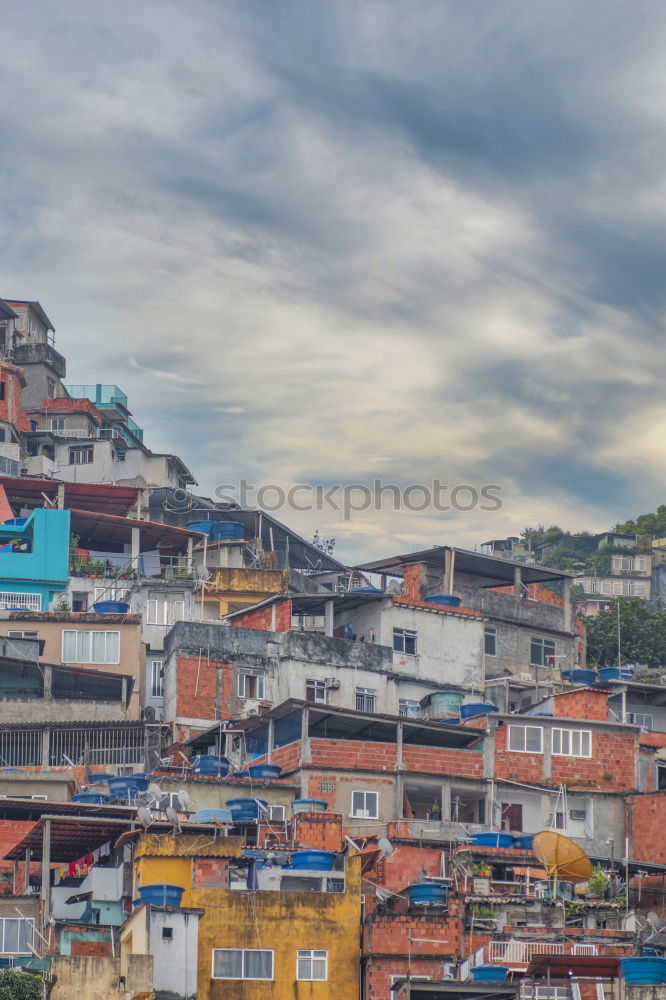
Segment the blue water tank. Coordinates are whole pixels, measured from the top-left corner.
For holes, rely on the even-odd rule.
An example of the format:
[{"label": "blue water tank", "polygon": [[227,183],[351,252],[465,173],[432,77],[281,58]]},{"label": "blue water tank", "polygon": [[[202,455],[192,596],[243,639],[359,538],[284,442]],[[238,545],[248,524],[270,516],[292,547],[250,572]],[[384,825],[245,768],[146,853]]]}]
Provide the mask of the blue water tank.
[{"label": "blue water tank", "polygon": [[185,890],[180,886],[169,884],[153,884],[139,887],[139,902],[157,905],[179,907]]},{"label": "blue water tank", "polygon": [[232,814],[233,823],[250,822],[258,819],[261,811],[260,807],[267,808],[267,804],[264,800],[260,800],[253,798],[235,798],[227,801],[226,805]]},{"label": "blue water tank", "polygon": [[194,531],[208,535],[210,535],[212,528],[212,526],[215,522],[208,520],[197,520],[186,523],[186,526],[189,530]]},{"label": "blue water tank", "polygon": [[517,849],[532,850],[534,834],[521,834],[513,836],[513,847]]},{"label": "blue water tank", "polygon": [[359,587],[351,588],[350,593],[359,594],[378,594],[385,593],[379,588],[369,586],[364,587]]},{"label": "blue water tank", "polygon": [[27,522],[29,518],[22,518],[11,518],[4,521],[4,525],[15,527],[23,527]]},{"label": "blue water tank", "polygon": [[230,521],[218,521],[212,522],[212,527],[210,533],[211,540],[239,540],[243,538],[244,534],[244,525],[240,522]]},{"label": "blue water tank", "polygon": [[509,848],[513,846],[513,837],[510,833],[496,832],[492,831],[472,834],[471,839],[473,845],[495,847]]},{"label": "blue water tank", "polygon": [[328,871],[332,870],[335,862],[336,856],[335,852],[330,851],[312,850],[303,850],[295,852],[292,856],[291,864],[293,868],[308,869],[322,871]]},{"label": "blue water tank", "polygon": [[105,804],[110,801],[110,797],[101,793],[87,792],[81,792],[83,793],[78,793],[72,796],[72,801],[89,804]]},{"label": "blue water tank", "polygon": [[208,754],[195,757],[192,761],[192,772],[197,775],[223,777],[228,774],[230,767],[230,761],[224,756]]},{"label": "blue water tank", "polygon": [[109,780],[115,779],[115,774],[103,773],[92,773],[87,779],[86,784],[91,785],[108,784]]},{"label": "blue water tank", "polygon": [[342,629],[342,635],[343,639],[348,640],[353,640],[353,629],[351,623],[348,622],[343,624]]},{"label": "blue water tank", "polygon": [[627,667],[608,667],[600,669],[599,673],[599,680],[603,683],[616,680],[630,680],[633,678],[634,672],[633,668]]},{"label": "blue water tank", "polygon": [[596,671],[588,669],[578,668],[562,671],[562,679],[574,684],[579,684],[583,685],[594,684],[597,680],[597,676]]},{"label": "blue water tank", "polygon": [[620,959],[623,975],[627,983],[646,985],[661,985],[666,983],[666,959],[647,955],[627,956]]},{"label": "blue water tank", "polygon": [[473,980],[478,982],[497,983],[505,982],[509,971],[508,967],[500,965],[481,965],[472,967],[471,971]]},{"label": "blue water tank", "polygon": [[460,712],[461,719],[493,713],[498,711],[497,707],[491,703],[470,703],[461,705]]},{"label": "blue water tank", "polygon": [[103,600],[101,601],[96,601],[92,606],[93,611],[97,613],[116,613],[125,614],[129,612],[129,604],[125,602],[109,600]]},{"label": "blue water tank", "polygon": [[247,768],[248,777],[258,780],[274,780],[279,778],[281,774],[281,769],[279,766],[268,764],[261,764],[259,765],[253,765]]},{"label": "blue water tank", "polygon": [[439,593],[426,596],[424,601],[427,603],[452,607],[459,607],[462,603],[461,598],[451,594],[443,594]]},{"label": "blue water tank", "polygon": [[417,882],[406,887],[406,891],[410,904],[446,905],[448,900],[448,889],[446,885],[435,882]]},{"label": "blue water tank", "polygon": [[297,799],[292,801],[292,809],[294,814],[299,813],[324,812],[328,809],[328,804],[325,800],[307,799]]},{"label": "blue water tank", "polygon": [[220,823],[232,823],[232,814],[230,809],[222,808],[208,808],[198,810],[194,813],[193,822],[198,823],[212,823],[217,820]]},{"label": "blue water tank", "polygon": [[148,787],[148,781],[145,775],[135,775],[111,778],[108,781],[109,792],[112,799],[118,799],[129,800],[136,799],[137,795],[140,791],[145,791]]}]

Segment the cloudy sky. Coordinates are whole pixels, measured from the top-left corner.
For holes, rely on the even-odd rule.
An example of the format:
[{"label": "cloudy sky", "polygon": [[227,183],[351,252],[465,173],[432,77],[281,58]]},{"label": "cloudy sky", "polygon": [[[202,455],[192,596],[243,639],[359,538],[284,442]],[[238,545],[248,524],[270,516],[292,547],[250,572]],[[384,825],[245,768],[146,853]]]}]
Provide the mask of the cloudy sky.
[{"label": "cloudy sky", "polygon": [[0,178],[1,297],[38,298],[53,321],[71,382],[117,382],[152,448],[181,454],[206,493],[244,477],[254,484],[381,482],[400,484],[501,484],[501,511],[361,512],[345,523],[334,511],[278,514],[294,528],[337,536],[337,555],[352,559],[452,541],[469,546],[541,522],[600,529],[664,502],[666,241],[665,215],[666,7],[662,0],[253,0],[60,0],[1,1],[3,46]]}]

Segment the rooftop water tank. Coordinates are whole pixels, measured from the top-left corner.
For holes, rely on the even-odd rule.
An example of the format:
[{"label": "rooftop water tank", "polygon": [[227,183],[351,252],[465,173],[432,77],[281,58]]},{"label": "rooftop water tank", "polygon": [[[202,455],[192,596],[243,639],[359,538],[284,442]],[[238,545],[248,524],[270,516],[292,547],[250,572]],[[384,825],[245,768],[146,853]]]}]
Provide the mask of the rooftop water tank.
[{"label": "rooftop water tank", "polygon": [[430,694],[429,699],[429,715],[434,718],[440,718],[447,715],[458,715],[465,695],[463,691],[453,689],[449,690],[436,691]]},{"label": "rooftop water tank", "polygon": [[103,773],[93,773],[89,775],[85,784],[90,785],[108,784],[109,780],[114,779],[116,775],[107,773]]},{"label": "rooftop water tank", "polygon": [[517,849],[532,850],[534,834],[521,834],[513,836],[513,847]]},{"label": "rooftop water tank", "polygon": [[20,518],[11,518],[4,521],[4,525],[15,527],[22,527],[28,522],[28,518]]},{"label": "rooftop water tank", "polygon": [[114,613],[125,614],[129,612],[129,604],[125,602],[109,600],[95,601],[92,606],[93,611],[97,613]]},{"label": "rooftop water tank", "polygon": [[244,525],[240,522],[230,521],[219,521],[211,522],[212,527],[209,533],[211,540],[239,540],[243,538],[244,534]]},{"label": "rooftop water tank", "polygon": [[81,792],[72,796],[72,801],[89,804],[105,804],[110,801],[110,797],[101,793],[91,792]]},{"label": "rooftop water tank", "polygon": [[464,719],[476,716],[490,714],[498,711],[497,707],[491,703],[468,703],[462,705],[460,709],[460,717]]},{"label": "rooftop water tank", "polygon": [[185,890],[180,886],[169,884],[153,884],[139,887],[139,902],[157,905],[179,907]]},{"label": "rooftop water tank", "polygon": [[597,681],[597,676],[596,671],[588,669],[578,668],[562,671],[562,679],[574,684],[588,685],[593,684]]},{"label": "rooftop water tank", "polygon": [[471,839],[473,845],[480,846],[510,848],[513,844],[513,836],[509,833],[491,831],[472,834]]},{"label": "rooftop water tank", "polygon": [[666,983],[666,959],[647,955],[622,957],[620,960],[623,975],[626,982],[631,984],[650,985],[661,985]]},{"label": "rooftop water tank", "polygon": [[300,813],[323,812],[327,810],[328,804],[325,800],[307,799],[297,799],[292,801],[292,809],[294,814]]},{"label": "rooftop water tank", "polygon": [[295,852],[292,856],[291,864],[293,868],[297,868],[321,871],[329,871],[333,869],[336,856],[335,852],[330,851],[312,850],[304,850]]},{"label": "rooftop water tank", "polygon": [[357,587],[351,588],[350,593],[359,594],[380,594],[384,592],[379,588],[368,586],[364,587]]},{"label": "rooftop water tank", "polygon": [[506,981],[509,970],[506,966],[490,964],[472,967],[471,971],[473,980],[478,982],[495,983],[501,983]]},{"label": "rooftop water tank", "polygon": [[270,764],[262,764],[258,765],[253,765],[247,768],[247,773],[249,777],[258,780],[274,780],[279,778],[281,774],[281,768],[278,766]]},{"label": "rooftop water tank", "polygon": [[222,808],[207,808],[198,810],[194,813],[193,822],[198,823],[213,823],[216,821],[220,823],[232,823],[232,813],[230,809]]},{"label": "rooftop water tank", "polygon": [[232,814],[233,823],[250,822],[258,819],[262,808],[267,809],[267,804],[264,800],[260,800],[255,798],[235,798],[227,801],[226,805]]},{"label": "rooftop water tank", "polygon": [[230,767],[230,761],[224,756],[207,754],[205,755],[200,755],[192,760],[192,772],[197,775],[206,776],[224,777],[228,774]]},{"label": "rooftop water tank", "polygon": [[215,522],[208,520],[196,520],[187,523],[186,526],[189,530],[194,531],[208,535],[211,533],[212,526]]},{"label": "rooftop water tank", "polygon": [[632,680],[634,673],[633,667],[606,667],[599,670],[599,681],[603,683],[616,680]]},{"label": "rooftop water tank", "polygon": [[427,603],[438,605],[453,607],[459,607],[462,603],[461,598],[451,594],[445,594],[439,593],[426,596],[424,601]]},{"label": "rooftop water tank", "polygon": [[406,891],[410,904],[445,905],[448,899],[448,889],[446,885],[435,882],[417,882],[406,887]]}]

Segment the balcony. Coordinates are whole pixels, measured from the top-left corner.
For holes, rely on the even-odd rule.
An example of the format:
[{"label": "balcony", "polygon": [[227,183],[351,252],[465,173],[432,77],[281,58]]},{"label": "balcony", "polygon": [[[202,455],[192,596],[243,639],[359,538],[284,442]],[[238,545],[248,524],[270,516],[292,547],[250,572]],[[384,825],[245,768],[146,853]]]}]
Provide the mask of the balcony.
[{"label": "balcony", "polygon": [[66,374],[66,359],[49,344],[43,343],[39,344],[22,344],[14,347],[13,358],[16,364],[21,365],[35,363],[43,363],[52,368],[59,378],[64,378]]},{"label": "balcony", "polygon": [[99,408],[112,408],[119,404],[127,411],[127,397],[116,385],[96,384],[88,385],[71,385],[67,387],[70,397],[75,398],[85,398],[89,400]]}]

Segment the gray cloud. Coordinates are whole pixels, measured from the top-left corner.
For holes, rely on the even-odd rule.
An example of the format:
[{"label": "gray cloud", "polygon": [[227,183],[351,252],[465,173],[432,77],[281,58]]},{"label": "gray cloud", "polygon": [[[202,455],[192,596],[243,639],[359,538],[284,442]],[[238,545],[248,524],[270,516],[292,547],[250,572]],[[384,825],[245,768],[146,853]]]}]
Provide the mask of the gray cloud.
[{"label": "gray cloud", "polygon": [[72,381],[114,381],[122,386],[152,448],[179,452],[207,490],[246,474],[261,482],[341,482],[381,476],[404,484],[432,479],[503,483],[505,506],[498,514],[364,516],[348,527],[316,515],[284,518],[306,532],[318,526],[340,537],[340,553],[352,557],[453,539],[468,545],[538,520],[599,528],[659,503],[666,422],[662,341],[666,203],[662,173],[666,10],[661,2],[509,0],[426,0],[410,6],[390,0],[299,2],[127,2],[104,6],[73,0],[55,6],[29,1],[3,9],[4,79],[0,116],[4,140],[0,180],[3,280],[0,295],[39,298],[55,322]]}]

